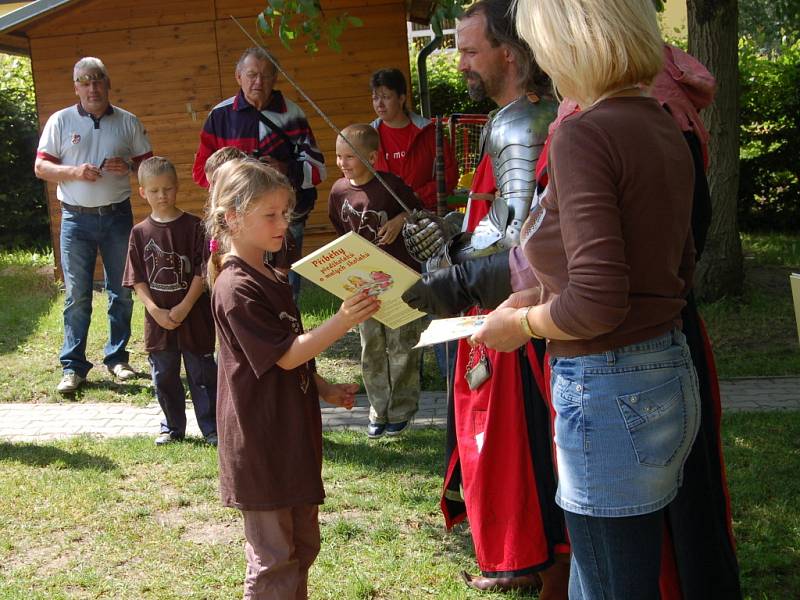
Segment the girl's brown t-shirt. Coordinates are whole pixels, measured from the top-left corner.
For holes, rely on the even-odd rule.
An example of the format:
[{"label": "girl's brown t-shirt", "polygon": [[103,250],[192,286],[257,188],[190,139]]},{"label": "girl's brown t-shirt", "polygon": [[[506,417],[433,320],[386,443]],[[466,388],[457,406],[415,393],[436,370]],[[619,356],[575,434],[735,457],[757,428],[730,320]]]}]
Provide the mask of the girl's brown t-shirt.
[{"label": "girl's brown t-shirt", "polygon": [[284,370],[276,364],[303,330],[298,310],[293,301],[291,287],[283,276],[276,271],[274,281],[236,257],[229,257],[215,282],[212,297],[212,308],[219,340],[217,413],[220,495],[224,505],[245,510],[269,510],[303,504],[321,504],[325,496],[321,476],[322,445],[320,408],[313,361],[291,370]]}]

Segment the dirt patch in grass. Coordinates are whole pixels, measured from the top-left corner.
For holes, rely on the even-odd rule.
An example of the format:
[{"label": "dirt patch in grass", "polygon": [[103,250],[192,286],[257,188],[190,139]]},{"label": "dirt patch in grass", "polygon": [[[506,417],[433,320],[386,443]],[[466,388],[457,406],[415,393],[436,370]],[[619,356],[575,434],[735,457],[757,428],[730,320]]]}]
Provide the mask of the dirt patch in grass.
[{"label": "dirt patch in grass", "polygon": [[4,571],[11,572],[21,568],[32,567],[37,571],[50,572],[56,572],[62,570],[75,559],[80,557],[79,543],[83,535],[75,531],[55,531],[45,539],[40,536],[19,538],[14,549],[0,564],[0,572]]},{"label": "dirt patch in grass", "polygon": [[239,542],[244,540],[242,524],[238,520],[225,522],[202,520],[211,512],[208,505],[201,504],[192,506],[180,507],[175,507],[168,510],[154,513],[153,518],[156,523],[162,527],[181,530],[181,540],[199,544],[227,544]]},{"label": "dirt patch in grass", "polygon": [[181,537],[182,540],[198,544],[218,544],[225,545],[244,541],[243,528],[240,523],[227,523],[209,522],[199,523],[195,522],[187,525],[185,531]]},{"label": "dirt patch in grass", "polygon": [[364,522],[368,520],[373,511],[368,511],[361,509],[347,509],[328,512],[319,512],[319,521],[320,525],[327,525],[334,522],[341,521],[345,521]]},{"label": "dirt patch in grass", "polygon": [[162,527],[177,528],[181,528],[187,526],[187,509],[184,507],[176,507],[169,510],[154,513],[153,518],[156,523]]}]

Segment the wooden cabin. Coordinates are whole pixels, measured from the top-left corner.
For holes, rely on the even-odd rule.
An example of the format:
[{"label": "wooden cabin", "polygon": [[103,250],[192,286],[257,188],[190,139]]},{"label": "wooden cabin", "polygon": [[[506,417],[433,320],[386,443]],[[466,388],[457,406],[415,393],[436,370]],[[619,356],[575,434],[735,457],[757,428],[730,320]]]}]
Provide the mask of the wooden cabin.
[{"label": "wooden cabin", "polygon": [[[76,102],[71,76],[74,63],[83,56],[99,56],[107,66],[111,80],[111,102],[137,115],[146,127],[155,153],[170,158],[177,167],[180,183],[179,206],[201,216],[207,193],[191,180],[191,170],[201,127],[211,107],[239,91],[234,75],[235,64],[243,50],[252,45],[230,17],[235,16],[257,39],[256,16],[266,5],[266,0],[36,0],[0,18],[0,51],[30,55],[41,128],[52,113]],[[322,45],[318,54],[306,55],[300,43],[290,52],[274,37],[263,44],[280,59],[282,66],[340,129],[354,122],[369,122],[374,118],[368,84],[370,73],[381,67],[396,67],[408,73],[409,64],[406,21],[409,16],[424,20],[430,16],[431,3],[421,0],[409,4],[408,0],[322,0],[323,10],[331,15],[344,11],[363,19],[363,28],[348,28],[340,39],[342,50],[338,53]],[[327,161],[328,177],[318,188],[319,200],[307,224],[304,252],[314,250],[334,237],[327,216],[327,197],[331,185],[340,175],[335,164],[335,134],[288,83],[279,79],[275,86],[304,109]],[[53,184],[48,185],[52,241],[58,268],[60,211]],[[132,202],[137,223],[148,213],[148,207],[133,187]]]}]

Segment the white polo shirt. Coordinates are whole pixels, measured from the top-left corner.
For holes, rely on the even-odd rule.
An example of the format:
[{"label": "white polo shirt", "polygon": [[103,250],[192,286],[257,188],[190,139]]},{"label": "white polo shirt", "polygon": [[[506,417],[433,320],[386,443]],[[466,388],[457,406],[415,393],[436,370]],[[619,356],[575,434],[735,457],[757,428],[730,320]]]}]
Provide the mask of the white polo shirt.
[{"label": "white polo shirt", "polygon": [[[136,116],[129,112],[110,105],[107,111],[100,119],[96,119],[78,104],[55,112],[48,120],[42,132],[36,157],[59,164],[75,166],[85,163],[90,163],[99,167],[105,158],[119,157],[136,163],[152,155],[151,146],[143,126]],[[57,198],[64,203],[86,207],[97,207],[121,202],[130,197],[131,192],[129,174],[119,175],[102,170],[102,177],[95,181],[74,180],[58,182]]]}]

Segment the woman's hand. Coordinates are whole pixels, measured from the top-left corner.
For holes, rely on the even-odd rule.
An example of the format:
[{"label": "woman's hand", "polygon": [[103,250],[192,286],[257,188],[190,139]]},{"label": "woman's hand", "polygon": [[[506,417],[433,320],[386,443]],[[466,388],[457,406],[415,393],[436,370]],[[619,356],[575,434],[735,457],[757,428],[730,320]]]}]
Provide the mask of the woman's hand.
[{"label": "woman's hand", "polygon": [[482,343],[491,349],[503,352],[509,352],[515,350],[531,339],[522,329],[520,321],[523,311],[519,309],[510,307],[500,307],[486,316],[484,323],[476,333],[468,339],[471,346]]},{"label": "woman's hand", "polygon": [[522,308],[539,304],[541,299],[541,289],[538,287],[518,291],[513,293],[504,301],[496,308]]},{"label": "woman's hand", "polygon": [[405,225],[407,213],[404,212],[391,219],[380,228],[378,232],[378,245],[388,245],[393,243],[402,230],[404,223]]},{"label": "woman's hand", "polygon": [[371,296],[366,292],[362,291],[344,300],[335,316],[346,323],[349,328],[366,320],[374,315],[380,308],[380,302],[377,297]]}]

